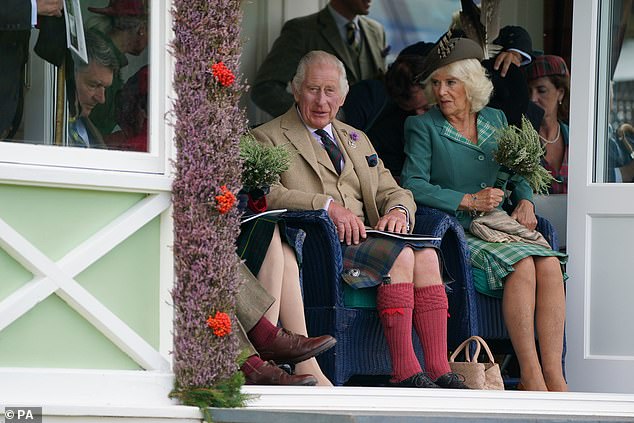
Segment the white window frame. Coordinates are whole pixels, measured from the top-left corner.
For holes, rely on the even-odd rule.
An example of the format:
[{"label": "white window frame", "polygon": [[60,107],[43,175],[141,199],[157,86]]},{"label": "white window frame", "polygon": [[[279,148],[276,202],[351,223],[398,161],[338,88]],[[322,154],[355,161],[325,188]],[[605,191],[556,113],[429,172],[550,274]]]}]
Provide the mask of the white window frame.
[{"label": "white window frame", "polygon": [[7,142],[0,142],[0,183],[79,187],[89,187],[109,189],[121,188],[134,191],[162,191],[169,190],[171,185],[173,146],[173,129],[171,115],[171,101],[175,96],[172,84],[173,60],[168,47],[173,38],[171,26],[171,14],[168,7],[171,2],[153,1],[150,10],[149,62],[150,67],[149,104],[149,152],[134,152]]}]

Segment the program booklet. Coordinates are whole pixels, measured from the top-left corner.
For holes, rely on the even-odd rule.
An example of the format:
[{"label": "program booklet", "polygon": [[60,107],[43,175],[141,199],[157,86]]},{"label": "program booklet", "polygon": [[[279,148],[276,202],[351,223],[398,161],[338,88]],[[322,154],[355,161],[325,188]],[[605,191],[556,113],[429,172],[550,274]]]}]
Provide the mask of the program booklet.
[{"label": "program booklet", "polygon": [[272,210],[268,210],[260,213],[256,213],[250,214],[246,212],[241,216],[240,221],[241,223],[245,223],[256,218],[261,217],[267,215],[275,215],[283,213],[287,211],[287,209],[274,209]]},{"label": "program booklet", "polygon": [[405,240],[416,241],[439,241],[442,239],[439,237],[435,237],[427,235],[421,234],[397,233],[393,232],[376,230],[371,228],[366,228],[366,232],[368,236],[382,236],[396,238]]}]

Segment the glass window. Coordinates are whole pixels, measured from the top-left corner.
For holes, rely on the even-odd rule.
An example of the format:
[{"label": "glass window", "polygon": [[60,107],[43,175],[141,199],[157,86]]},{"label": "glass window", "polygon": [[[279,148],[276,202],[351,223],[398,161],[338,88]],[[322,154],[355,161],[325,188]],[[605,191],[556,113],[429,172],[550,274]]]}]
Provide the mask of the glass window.
[{"label": "glass window", "polygon": [[605,1],[601,2],[601,25],[610,29],[599,33],[607,35],[600,40],[599,69],[605,70],[600,73],[598,99],[607,99],[603,108],[599,103],[596,128],[600,128],[597,138],[597,144],[595,154],[595,182],[634,182],[634,110],[634,26],[632,0],[619,0],[611,2]]},{"label": "glass window", "polygon": [[451,23],[453,13],[461,9],[460,0],[428,0],[423,3],[419,0],[403,0],[399,1],[385,1],[373,3],[368,15],[384,25],[390,47],[388,63],[392,62],[403,48],[420,41],[434,42],[444,34]]},{"label": "glass window", "polygon": [[0,139],[3,144],[58,146],[93,149],[149,152],[148,133],[148,103],[147,99],[149,75],[147,46],[149,39],[149,10],[146,0],[65,0],[62,17],[48,16],[45,11],[37,17],[37,26],[33,27],[29,0],[24,0],[24,10],[0,11],[0,48],[4,67],[0,81]]}]

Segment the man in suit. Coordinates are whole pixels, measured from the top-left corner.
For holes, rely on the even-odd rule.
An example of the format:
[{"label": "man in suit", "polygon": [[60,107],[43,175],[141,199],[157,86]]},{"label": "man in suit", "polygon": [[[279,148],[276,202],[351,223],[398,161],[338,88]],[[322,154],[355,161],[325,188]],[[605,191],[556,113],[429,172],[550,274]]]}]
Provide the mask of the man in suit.
[{"label": "man in suit", "polygon": [[[380,285],[377,291],[377,308],[392,358],[392,386],[466,388],[459,376],[451,373],[447,360],[447,316],[448,302],[443,283],[437,251],[429,242],[405,240],[391,237],[366,237],[366,225],[381,230],[404,234],[413,226],[416,207],[410,192],[398,186],[379,158],[365,133],[335,119],[348,91],[345,66],[336,57],[323,51],[311,51],[300,60],[292,85],[295,104],[283,115],[253,130],[253,134],[258,141],[268,145],[288,145],[296,154],[290,169],[281,174],[279,183],[271,187],[267,200],[272,208],[315,210],[325,209],[333,222],[341,242],[344,267],[343,280],[354,288]],[[414,352],[412,334],[413,325],[423,346],[426,374],[422,370]]]},{"label": "man in suit", "polygon": [[[30,34],[31,30],[37,23],[38,15],[40,20],[44,17],[55,17],[60,20],[63,3],[63,0],[4,0],[0,12],[0,56],[2,60],[2,71],[0,75],[0,140],[13,137],[20,124],[22,117],[24,77],[24,68],[28,59]],[[47,38],[47,34],[40,38]]]},{"label": "man in suit", "polygon": [[381,24],[365,16],[369,13],[370,0],[331,0],[326,8],[314,14],[290,20],[284,24],[280,35],[273,45],[268,55],[258,70],[252,90],[251,97],[256,105],[274,117],[281,116],[293,103],[293,98],[287,89],[301,57],[313,50],[323,50],[336,56],[344,63],[348,82],[353,84],[360,80],[380,78],[385,72],[386,68],[385,58],[387,51],[385,31]]},{"label": "man in suit", "polygon": [[107,42],[93,31],[87,31],[85,34],[88,63],[84,63],[79,57],[74,59],[74,78],[76,98],[76,113],[69,118],[68,130],[69,134],[68,141],[70,146],[89,148],[106,148],[102,135],[89,118],[90,113],[96,105],[105,103],[107,89],[112,84],[114,75],[118,70],[118,60],[113,50]]}]

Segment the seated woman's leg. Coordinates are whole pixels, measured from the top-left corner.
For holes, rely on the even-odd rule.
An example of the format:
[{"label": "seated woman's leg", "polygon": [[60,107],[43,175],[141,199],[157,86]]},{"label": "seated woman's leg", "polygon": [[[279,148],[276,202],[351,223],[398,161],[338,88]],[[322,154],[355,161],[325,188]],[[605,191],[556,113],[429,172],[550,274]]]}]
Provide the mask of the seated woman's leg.
[{"label": "seated woman's leg", "polygon": [[[296,258],[295,253],[288,244],[282,243],[282,247],[284,260],[284,271],[281,292],[281,296],[278,302],[280,310],[279,315],[282,326],[286,329],[301,335],[308,336],[304,311],[303,299],[299,281],[299,271]],[[331,382],[323,373],[316,359],[314,357],[296,364],[296,374],[311,374],[317,378],[319,386],[332,386]]]},{"label": "seated woman's leg", "polygon": [[565,296],[561,266],[557,258],[553,257],[534,257],[537,281],[536,310],[536,326],[539,343],[542,368],[546,385],[549,391],[568,391],[567,385],[563,375],[562,360],[565,317]]},{"label": "seated woman's leg", "polygon": [[[269,294],[277,300],[267,312],[266,316],[270,321],[275,323],[279,320],[283,328],[300,335],[307,336],[307,332],[302,295],[299,282],[299,271],[295,254],[291,247],[281,241],[278,227],[276,227],[260,271],[258,274],[258,278]],[[319,385],[326,386],[333,386],[321,370],[315,358],[314,357],[296,364],[296,374],[310,374],[316,377]]]},{"label": "seated woman's leg", "polygon": [[535,266],[532,256],[521,260],[514,265],[515,271],[508,275],[504,284],[502,306],[503,314],[508,332],[520,366],[520,382],[525,390],[543,391],[547,390],[537,352],[535,341],[535,327],[536,279]]},{"label": "seated woman's leg", "polygon": [[274,303],[265,314],[265,317],[274,324],[277,324],[279,318],[281,298],[284,273],[284,254],[279,230],[279,226],[276,226],[261,267],[258,273],[257,278],[262,285],[270,295],[276,299]]}]

